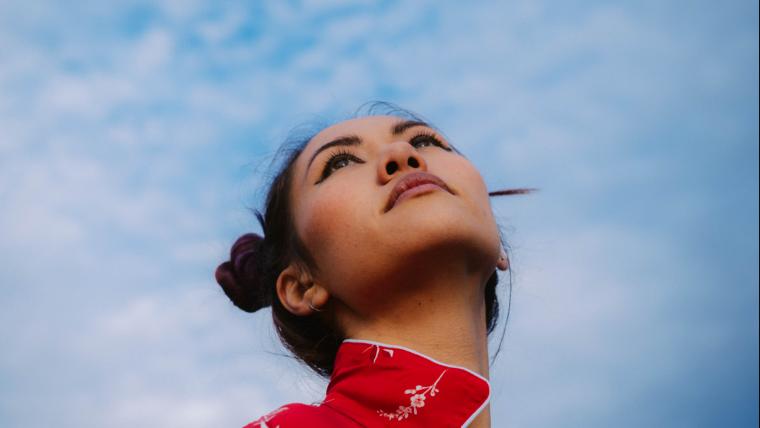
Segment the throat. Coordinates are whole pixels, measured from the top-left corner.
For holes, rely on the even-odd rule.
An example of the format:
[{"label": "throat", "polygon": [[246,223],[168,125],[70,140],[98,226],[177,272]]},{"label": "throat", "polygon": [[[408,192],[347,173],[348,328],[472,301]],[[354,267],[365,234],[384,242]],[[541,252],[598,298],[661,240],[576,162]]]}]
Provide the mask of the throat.
[{"label": "throat", "polygon": [[385,311],[351,323],[347,333],[347,338],[375,341],[407,347],[444,363],[464,367],[486,378],[489,376],[488,363],[488,347],[484,298],[474,299],[448,294],[449,298],[440,298],[446,293],[438,292],[426,295],[420,294],[409,296],[393,305],[387,306]]}]

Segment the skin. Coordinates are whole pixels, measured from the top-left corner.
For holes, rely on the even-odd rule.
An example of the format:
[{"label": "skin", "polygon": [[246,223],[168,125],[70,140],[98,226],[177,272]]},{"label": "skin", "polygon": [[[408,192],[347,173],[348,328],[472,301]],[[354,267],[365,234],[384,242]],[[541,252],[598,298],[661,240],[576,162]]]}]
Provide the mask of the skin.
[{"label": "skin", "polygon": [[[322,131],[309,142],[295,162],[290,193],[296,232],[314,259],[317,269],[308,269],[295,262],[281,273],[276,285],[279,298],[287,309],[296,315],[309,315],[313,311],[310,306],[332,310],[346,337],[390,343],[409,347],[443,362],[468,368],[488,378],[488,356],[484,293],[485,283],[496,267],[506,271],[508,262],[501,246],[485,183],[473,164],[455,151],[447,151],[423,139],[411,144],[412,137],[422,132],[434,134],[446,147],[452,147],[443,136],[427,126],[414,126],[395,136],[390,130],[403,119],[391,116],[372,116],[341,122]],[[436,190],[403,200],[386,212],[385,207],[391,191],[402,176],[418,171],[428,172],[441,178],[454,193]],[[356,135],[362,139],[362,144],[349,147],[334,147],[323,151],[308,165],[313,154],[323,145],[345,135]],[[332,174],[319,183],[327,159],[337,151],[347,152],[359,159],[333,163]],[[470,427],[490,427],[490,413],[487,407]],[[385,166],[394,161],[399,168],[390,174]]]}]

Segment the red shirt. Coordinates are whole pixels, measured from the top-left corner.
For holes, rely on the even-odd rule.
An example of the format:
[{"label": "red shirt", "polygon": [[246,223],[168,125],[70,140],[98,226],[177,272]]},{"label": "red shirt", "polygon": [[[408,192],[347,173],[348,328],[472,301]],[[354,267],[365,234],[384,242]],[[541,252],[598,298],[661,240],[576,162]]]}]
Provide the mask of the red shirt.
[{"label": "red shirt", "polygon": [[408,428],[425,427],[467,427],[488,404],[490,397],[490,385],[487,379],[466,368],[442,363],[408,348],[365,340],[345,339],[339,348],[325,398],[321,402],[313,404],[295,403],[284,405],[243,428],[280,428],[311,427],[315,428],[398,427]]}]

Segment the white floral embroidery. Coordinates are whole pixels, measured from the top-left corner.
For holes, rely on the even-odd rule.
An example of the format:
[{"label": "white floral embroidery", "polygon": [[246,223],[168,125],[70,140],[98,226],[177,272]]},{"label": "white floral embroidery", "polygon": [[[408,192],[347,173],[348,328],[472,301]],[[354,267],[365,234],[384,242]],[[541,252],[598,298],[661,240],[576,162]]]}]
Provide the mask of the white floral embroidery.
[{"label": "white floral embroidery", "polygon": [[[259,421],[255,422],[261,428],[270,428],[267,422],[270,422],[273,417],[277,414],[282,412],[288,409],[287,406],[283,406],[261,417]],[[277,426],[271,428],[279,428],[279,424]]]},{"label": "white floral embroidery", "polygon": [[368,352],[367,351],[374,348],[375,352],[373,358],[373,364],[375,363],[379,354],[381,350],[387,353],[392,358],[394,354],[394,350],[392,349],[382,348],[379,346],[374,344],[364,349],[366,350],[362,351],[364,352]]},{"label": "white floral embroidery", "polygon": [[406,406],[400,405],[396,411],[392,413],[388,413],[381,410],[377,410],[378,414],[383,417],[388,418],[388,420],[395,420],[399,421],[407,418],[411,415],[417,415],[418,409],[424,407],[428,392],[431,397],[434,397],[439,390],[436,386],[447,370],[444,370],[433,384],[428,386],[417,385],[414,389],[406,389],[404,393],[410,395],[410,405]]},{"label": "white floral embroidery", "polygon": [[417,395],[413,395],[410,399],[412,407],[424,407],[425,401],[424,403],[425,397],[425,396],[421,394],[415,394]]}]

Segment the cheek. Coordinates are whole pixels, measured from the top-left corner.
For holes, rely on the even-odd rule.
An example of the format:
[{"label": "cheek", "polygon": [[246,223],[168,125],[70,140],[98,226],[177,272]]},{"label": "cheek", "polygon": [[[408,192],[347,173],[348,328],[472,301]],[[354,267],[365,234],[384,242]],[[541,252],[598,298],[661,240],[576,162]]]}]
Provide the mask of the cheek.
[{"label": "cheek", "polygon": [[493,218],[487,187],[481,175],[472,163],[462,158],[452,160],[443,166],[443,170],[449,172],[446,177],[450,177],[452,183],[456,183],[458,191],[461,197],[469,203],[480,218]]},{"label": "cheek", "polygon": [[367,241],[361,238],[367,234],[367,209],[370,204],[363,200],[361,192],[356,191],[355,186],[343,186],[336,182],[329,188],[320,189],[319,193],[305,200],[300,204],[296,213],[296,222],[299,235],[319,266],[333,266],[357,251],[357,243]]},{"label": "cheek", "polygon": [[[461,158],[454,160],[444,167],[443,171],[451,171],[446,177],[450,177],[452,183],[456,183],[459,195],[467,206],[467,210],[471,216],[468,223],[473,232],[485,239],[486,238],[490,241],[494,239],[498,240],[498,227],[493,213],[487,186],[480,173],[473,164],[465,159]],[[494,242],[489,242],[489,245],[496,245],[494,240]]]}]

